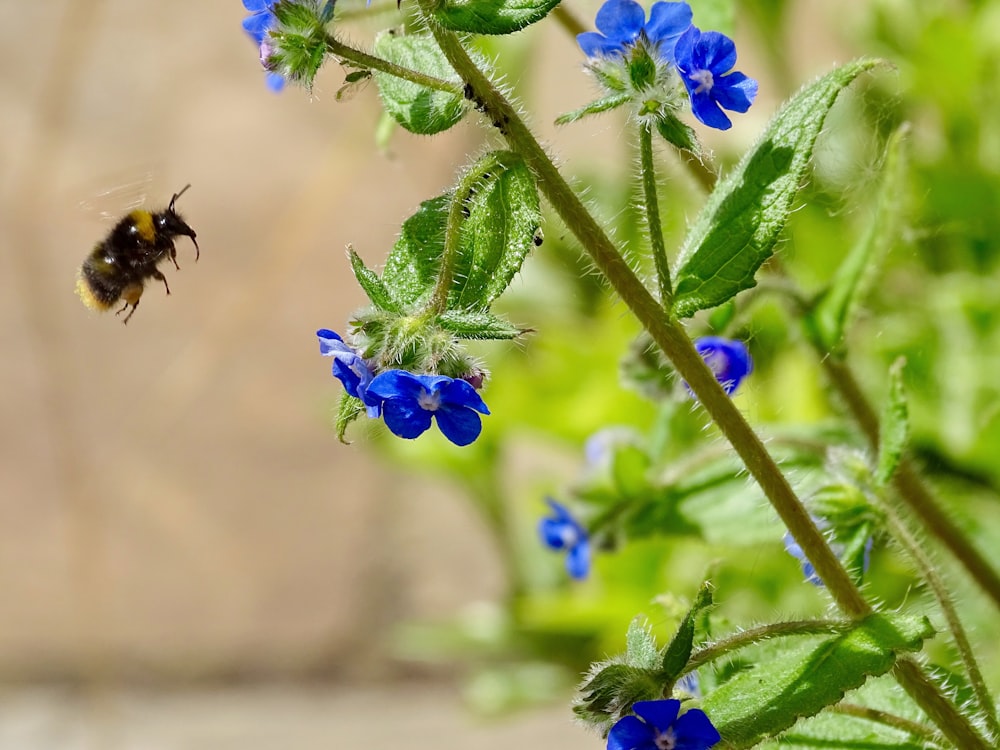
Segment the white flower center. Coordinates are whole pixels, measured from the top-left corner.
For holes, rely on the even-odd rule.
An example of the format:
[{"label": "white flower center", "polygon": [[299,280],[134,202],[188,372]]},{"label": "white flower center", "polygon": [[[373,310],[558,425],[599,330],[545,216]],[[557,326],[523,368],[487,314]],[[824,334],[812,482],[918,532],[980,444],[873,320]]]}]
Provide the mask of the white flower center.
[{"label": "white flower center", "polygon": [[423,389],[417,399],[418,401],[418,405],[424,410],[434,412],[440,407],[441,398],[439,392],[431,393]]},{"label": "white flower center", "polygon": [[568,549],[576,546],[579,542],[579,533],[574,527],[568,524],[566,524],[561,527],[559,534],[563,544],[563,547]]},{"label": "white flower center", "polygon": [[710,92],[714,84],[713,76],[711,70],[695,70],[690,74],[690,78],[699,84],[695,91],[696,94]]},{"label": "white flower center", "polygon": [[665,732],[659,733],[656,736],[654,743],[658,750],[673,750],[676,746],[676,738],[672,728],[668,728]]}]

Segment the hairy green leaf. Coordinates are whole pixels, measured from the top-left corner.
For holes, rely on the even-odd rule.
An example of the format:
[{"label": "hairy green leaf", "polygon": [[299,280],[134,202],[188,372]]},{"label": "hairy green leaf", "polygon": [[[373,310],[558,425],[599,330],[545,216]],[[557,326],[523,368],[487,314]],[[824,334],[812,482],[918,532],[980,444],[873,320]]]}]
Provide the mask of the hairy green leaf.
[{"label": "hairy green leaf", "polygon": [[524,329],[517,327],[500,317],[488,312],[475,310],[448,310],[437,317],[437,322],[440,327],[459,338],[466,339],[507,340],[516,338],[525,333]]},{"label": "hairy green leaf", "polygon": [[654,669],[658,666],[659,658],[659,649],[647,623],[640,617],[635,617],[631,622],[626,637],[626,663],[630,666],[648,669]]},{"label": "hairy green leaf", "polygon": [[[468,104],[463,95],[434,90],[377,70],[374,74],[384,108],[401,126],[416,134],[431,135],[448,129],[460,121],[468,110]],[[431,76],[461,84],[460,80],[431,36],[423,34],[403,35],[385,31],[375,39],[374,54],[396,64]]]},{"label": "hairy green leaf", "polygon": [[909,427],[908,407],[905,394],[902,371],[905,365],[905,359],[901,357],[894,362],[889,373],[890,385],[888,398],[881,416],[878,452],[878,457],[875,474],[875,481],[880,486],[885,486],[891,478],[900,461],[908,439]]},{"label": "hairy green leaf", "polygon": [[379,276],[365,266],[363,261],[353,248],[349,246],[349,256],[352,270],[359,284],[370,300],[378,309],[389,312],[402,312],[401,308]]},{"label": "hairy green leaf", "polygon": [[890,670],[901,653],[920,650],[924,640],[934,635],[934,630],[927,618],[895,614],[871,614],[838,636],[803,645],[784,646],[750,668],[737,674],[703,699],[702,706],[728,745],[735,748],[749,747],[790,727],[800,718],[813,716],[826,707],[840,701],[846,691],[859,687],[870,677],[881,675]]},{"label": "hairy green leaf", "polygon": [[347,444],[345,437],[347,427],[360,416],[365,413],[365,406],[361,400],[344,392],[341,397],[335,422],[336,433],[339,440],[343,443]]},{"label": "hairy green leaf", "polygon": [[696,622],[701,613],[713,604],[713,588],[710,581],[705,581],[701,587],[692,606],[686,614],[673,638],[665,650],[661,665],[662,672],[667,679],[674,680],[678,676],[689,661],[693,647]]},{"label": "hairy green leaf", "polygon": [[381,278],[384,284],[402,305],[412,307],[433,291],[444,248],[444,241],[451,194],[445,194],[422,202],[417,212],[407,219],[402,225],[400,235],[387,259]]},{"label": "hairy green leaf", "polygon": [[501,35],[513,33],[544,18],[561,0],[446,0],[435,10],[435,17],[441,25],[454,31],[488,35]]},{"label": "hairy green leaf", "polygon": [[807,331],[816,344],[825,351],[842,357],[845,352],[845,335],[858,306],[870,288],[882,260],[898,238],[903,213],[907,168],[904,150],[905,136],[908,129],[905,125],[893,133],[888,143],[883,175],[868,229],[843,260],[829,286],[809,313],[805,321]]},{"label": "hairy green leaf", "polygon": [[841,91],[862,73],[880,65],[878,60],[861,59],[838,68],[796,94],[774,117],[760,140],[732,172],[719,182],[686,238],[673,276],[676,280],[672,311],[677,317],[687,317],[699,310],[719,305],[757,283],[753,277],[760,266],[770,255],[791,210],[793,200],[807,168],[817,138],[827,114]]},{"label": "hairy green leaf", "polygon": [[576,110],[561,115],[555,120],[555,124],[562,125],[577,121],[588,115],[596,114],[612,110],[625,104],[631,99],[631,95],[627,93],[613,94],[594,101]]}]

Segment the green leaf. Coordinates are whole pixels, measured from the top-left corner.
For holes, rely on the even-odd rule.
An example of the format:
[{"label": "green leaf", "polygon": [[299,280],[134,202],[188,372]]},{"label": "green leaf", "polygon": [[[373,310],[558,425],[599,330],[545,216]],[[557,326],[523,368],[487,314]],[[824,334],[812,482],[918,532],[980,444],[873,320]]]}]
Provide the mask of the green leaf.
[{"label": "green leaf", "polygon": [[927,618],[904,615],[871,614],[838,636],[824,639],[818,643],[789,646],[783,638],[780,650],[776,649],[752,668],[738,673],[703,699],[702,706],[729,747],[738,748],[749,747],[790,727],[800,718],[815,715],[824,708],[840,701],[846,691],[859,687],[870,677],[881,675],[891,669],[900,653],[918,651],[924,641],[935,633]]},{"label": "green leaf", "polygon": [[437,322],[440,327],[459,338],[466,339],[507,340],[516,338],[524,334],[527,329],[522,329],[497,316],[485,311],[465,310],[449,310],[437,317]]},{"label": "green leaf", "polygon": [[555,125],[562,125],[577,121],[588,115],[597,114],[612,110],[625,104],[630,101],[631,95],[627,93],[613,94],[594,101],[583,107],[559,116],[555,121]]},{"label": "green leaf", "polygon": [[365,413],[365,407],[362,401],[344,392],[341,397],[335,422],[335,426],[338,439],[343,443],[349,444],[345,437],[347,427],[360,416]]},{"label": "green leaf", "polygon": [[[448,129],[460,121],[468,110],[468,104],[463,95],[434,90],[377,70],[374,74],[384,107],[401,126],[416,134],[431,135]],[[374,50],[376,55],[403,67],[460,84],[460,80],[431,36],[422,34],[404,35],[385,31],[375,39]]]},{"label": "green leaf", "polygon": [[884,486],[889,482],[901,459],[908,438],[909,428],[908,407],[905,394],[902,374],[906,359],[900,357],[894,362],[889,373],[890,383],[889,394],[881,417],[879,441],[879,450],[875,473],[875,480],[878,486]]},{"label": "green leaf", "polygon": [[654,669],[658,666],[659,652],[656,641],[647,624],[639,616],[631,621],[626,637],[626,662],[629,666],[647,669]]},{"label": "green leaf", "polygon": [[890,137],[887,147],[884,172],[869,225],[863,237],[856,243],[840,265],[829,286],[805,319],[807,331],[814,342],[825,351],[842,357],[845,352],[845,335],[858,306],[870,289],[881,261],[899,237],[905,201],[907,166],[904,150],[905,138],[908,128],[904,125]]},{"label": "green leaf", "polygon": [[366,267],[363,261],[353,248],[349,246],[349,256],[353,272],[359,284],[370,300],[378,309],[389,312],[402,312],[402,309],[389,290],[377,274]]},{"label": "green leaf", "polygon": [[692,8],[698,27],[718,31],[729,36],[734,34],[734,0],[690,0],[689,4]]},{"label": "green leaf", "polygon": [[423,202],[416,213],[403,222],[400,234],[386,262],[381,278],[385,286],[391,290],[393,297],[405,306],[411,307],[433,291],[443,250],[451,194],[445,194]]},{"label": "green leaf", "polygon": [[587,678],[579,689],[580,697],[573,709],[576,714],[605,733],[612,724],[631,711],[631,706],[637,701],[658,699],[662,696],[663,685],[652,670],[619,663],[606,663],[596,667],[591,676]]},{"label": "green leaf", "polygon": [[673,680],[680,674],[689,661],[693,647],[693,642],[697,618],[709,607],[713,605],[713,588],[710,581],[705,581],[702,585],[691,608],[685,616],[673,638],[665,650],[661,665],[662,672],[666,679]]},{"label": "green leaf", "polygon": [[878,60],[861,59],[840,67],[803,89],[774,116],[759,142],[741,161],[734,171],[719,182],[685,240],[674,275],[676,281],[672,312],[679,317],[689,317],[699,310],[716,306],[732,298],[740,291],[755,286],[754,273],[770,255],[791,210],[794,197],[807,168],[815,143],[826,116],[840,92],[862,73],[880,65]]},{"label": "green leaf", "polygon": [[510,34],[544,18],[562,0],[446,0],[435,11],[435,18],[443,26],[454,31],[479,34],[494,35]]},{"label": "green leaf", "polygon": [[453,198],[464,202],[462,209],[465,219],[461,226],[459,254],[455,264],[454,281],[449,296],[449,308],[472,309],[486,309],[508,287],[527,255],[534,247],[541,220],[540,204],[534,177],[519,155],[509,151],[495,151],[487,154],[474,165],[462,183],[474,185],[465,195],[457,195]]},{"label": "green leaf", "polygon": [[682,150],[689,152],[700,159],[702,155],[701,145],[693,128],[684,123],[671,113],[667,112],[656,120],[656,127],[659,134],[669,143]]}]

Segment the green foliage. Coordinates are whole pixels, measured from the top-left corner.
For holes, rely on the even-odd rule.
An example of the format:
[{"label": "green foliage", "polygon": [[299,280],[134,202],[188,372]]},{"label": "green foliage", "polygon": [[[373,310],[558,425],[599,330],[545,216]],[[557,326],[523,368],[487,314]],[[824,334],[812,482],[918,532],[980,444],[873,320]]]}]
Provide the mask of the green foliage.
[{"label": "green foliage", "polygon": [[879,61],[864,59],[844,65],[803,89],[776,114],[758,143],[716,187],[683,243],[674,277],[675,287],[672,312],[679,317],[687,317],[699,310],[722,304],[742,290],[755,286],[754,275],[762,263],[769,257],[792,208],[792,203],[811,158],[815,142],[830,109],[843,89],[861,74],[878,66]]},{"label": "green foliage", "polygon": [[882,487],[888,483],[900,461],[906,446],[909,428],[908,423],[908,412],[903,381],[903,369],[906,361],[901,358],[894,363],[889,373],[890,386],[880,424],[879,452],[875,474],[875,481]]},{"label": "green foliage", "polygon": [[739,673],[704,698],[702,706],[729,745],[736,748],[749,747],[791,726],[800,718],[814,715],[826,707],[839,701],[846,691],[859,687],[870,677],[881,675],[891,669],[900,654],[919,650],[924,640],[932,636],[935,631],[924,617],[876,614],[859,621],[848,631],[815,643],[793,646],[782,643],[779,651],[775,648],[751,668]]},{"label": "green foliage", "polygon": [[454,31],[478,34],[495,35],[502,35],[514,33],[544,18],[562,0],[443,0],[435,11],[435,19],[443,26]]},{"label": "green foliage", "polygon": [[713,590],[710,582],[705,582],[699,591],[691,608],[685,616],[674,636],[664,651],[662,658],[661,669],[663,676],[670,680],[675,680],[687,665],[693,648],[696,625],[705,610],[713,605]]},{"label": "green foliage", "polygon": [[[429,88],[377,70],[374,75],[383,105],[388,113],[404,128],[416,134],[431,135],[447,130],[459,122],[468,110],[468,103],[463,96]],[[394,64],[445,80],[461,83],[432,37],[419,34],[403,35],[389,31],[379,35],[375,41],[374,50],[377,55]]]}]

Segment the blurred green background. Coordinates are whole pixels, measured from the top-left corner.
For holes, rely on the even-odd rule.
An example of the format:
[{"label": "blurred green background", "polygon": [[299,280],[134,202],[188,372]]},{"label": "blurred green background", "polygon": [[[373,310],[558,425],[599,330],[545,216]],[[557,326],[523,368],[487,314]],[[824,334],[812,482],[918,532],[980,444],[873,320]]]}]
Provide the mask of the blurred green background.
[{"label": "blurred green background", "polygon": [[[597,744],[569,722],[568,691],[590,660],[621,650],[628,621],[640,612],[666,637],[714,560],[723,622],[744,626],[765,618],[819,612],[825,603],[782,549],[780,529],[745,478],[735,486],[754,519],[744,538],[655,535],[599,557],[591,580],[570,585],[556,556],[540,548],[534,533],[546,493],[568,501],[581,476],[584,440],[608,424],[650,430],[657,411],[618,377],[636,330],[555,221],[503,304],[509,317],[538,331],[523,343],[481,346],[492,373],[484,438],[464,452],[431,435],[409,444],[355,425],[352,446],[338,445],[328,423],[340,391],[312,336],[318,326],[340,329],[363,298],[349,276],[346,243],[377,266],[416,204],[448,187],[461,165],[493,138],[473,118],[434,140],[395,132],[385,153],[374,144],[379,112],[374,86],[337,104],[343,71],[328,64],[312,100],[299,91],[267,92],[237,3],[6,2],[0,12],[0,314],[0,635],[0,745],[7,747],[325,747],[353,736],[389,748],[396,725],[415,747]],[[911,124],[902,225],[848,340],[850,357],[872,399],[881,399],[890,362],[905,354],[915,450],[955,518],[1000,565],[997,260],[1000,212],[1000,2],[735,2],[693,2],[696,22],[735,34],[742,70],[762,81],[758,102],[729,132],[704,134],[717,162],[728,165],[749,145],[779,103],[803,83],[858,54],[884,56],[895,68],[858,84],[835,108],[778,256],[786,273],[809,292],[819,291],[869,221],[887,136],[903,121]],[[630,128],[614,114],[557,130],[551,120],[594,96],[573,40],[552,21],[488,45],[562,165],[635,258],[644,251],[630,170],[636,161]],[[197,266],[182,243],[169,299],[152,285],[128,327],[82,308],[72,291],[77,265],[108,226],[78,204],[151,169],[154,206],[190,181],[180,208],[198,235],[203,254]],[[766,433],[819,425],[840,430],[841,411],[781,298],[761,292],[741,306],[732,329],[748,339],[757,367],[737,403]],[[662,153],[662,206],[675,245],[703,198],[682,165]],[[895,554],[880,552],[872,563],[871,593],[890,607],[920,599]],[[961,573],[950,578],[977,643],[991,640],[995,614]],[[682,398],[671,423],[672,454],[719,442]],[[391,1],[370,21],[350,21],[347,37],[362,41],[399,18]],[[462,705],[492,717],[531,706],[504,722],[484,725],[467,718]],[[589,25],[599,2],[567,0],[565,7]],[[987,675],[996,686],[1000,670],[991,652]]]}]

